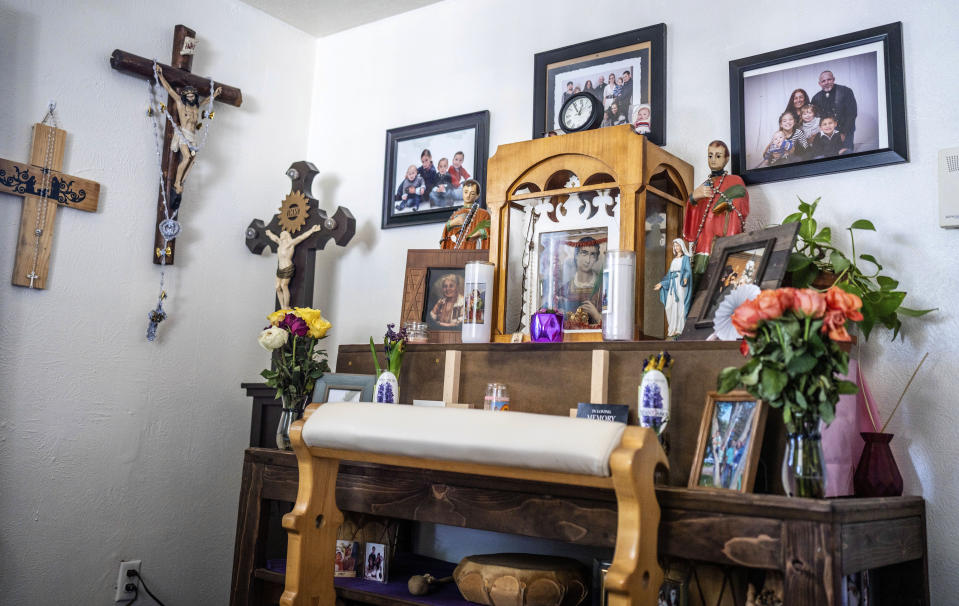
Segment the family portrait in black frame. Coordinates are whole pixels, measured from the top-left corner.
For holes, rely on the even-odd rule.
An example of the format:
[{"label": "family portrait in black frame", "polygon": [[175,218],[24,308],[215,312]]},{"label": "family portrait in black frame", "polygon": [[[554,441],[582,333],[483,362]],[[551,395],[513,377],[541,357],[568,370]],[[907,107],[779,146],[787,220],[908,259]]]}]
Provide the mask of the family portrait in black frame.
[{"label": "family portrait in black frame", "polygon": [[462,183],[471,178],[485,184],[487,162],[489,154],[489,111],[478,112],[391,129],[386,132],[386,155],[381,228],[390,228],[447,221],[452,212],[462,206]]},{"label": "family portrait in black frame", "polygon": [[[540,138],[558,129],[558,114],[564,100],[578,88],[580,92],[593,92],[604,105],[604,112],[608,113],[613,102],[621,105],[621,114],[627,123],[648,122],[647,138],[657,145],[666,145],[666,25],[663,23],[535,54],[534,78],[533,138]],[[605,80],[600,88],[600,78],[608,79],[611,74],[617,80],[612,87]],[[615,117],[609,125],[616,125]]]},{"label": "family portrait in black frame", "polygon": [[908,162],[903,67],[902,26],[897,22],[882,26],[741,59],[730,61],[731,157],[732,172],[742,177],[745,183],[754,184]]}]

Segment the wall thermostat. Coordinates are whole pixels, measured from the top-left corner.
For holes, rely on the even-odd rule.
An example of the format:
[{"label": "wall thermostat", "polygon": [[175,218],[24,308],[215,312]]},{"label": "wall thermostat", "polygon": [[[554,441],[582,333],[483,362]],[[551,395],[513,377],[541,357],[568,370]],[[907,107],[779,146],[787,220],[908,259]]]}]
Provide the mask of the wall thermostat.
[{"label": "wall thermostat", "polygon": [[939,191],[940,223],[941,228],[959,228],[959,148],[939,150],[939,167],[938,171]]}]

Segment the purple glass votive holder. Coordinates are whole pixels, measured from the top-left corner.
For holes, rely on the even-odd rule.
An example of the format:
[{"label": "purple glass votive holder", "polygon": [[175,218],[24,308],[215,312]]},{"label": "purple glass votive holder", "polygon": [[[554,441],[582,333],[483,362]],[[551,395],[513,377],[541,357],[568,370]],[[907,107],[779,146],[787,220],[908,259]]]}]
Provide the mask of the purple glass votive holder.
[{"label": "purple glass votive holder", "polygon": [[563,315],[559,313],[543,312],[535,312],[532,317],[530,330],[531,340],[534,342],[548,342],[557,343],[563,341]]}]

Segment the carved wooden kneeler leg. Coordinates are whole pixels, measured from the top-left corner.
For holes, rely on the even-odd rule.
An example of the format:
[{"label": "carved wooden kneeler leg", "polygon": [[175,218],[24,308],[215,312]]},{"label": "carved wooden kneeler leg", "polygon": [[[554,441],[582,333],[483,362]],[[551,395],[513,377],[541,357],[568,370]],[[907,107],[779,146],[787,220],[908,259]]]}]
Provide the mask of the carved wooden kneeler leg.
[{"label": "carved wooden kneeler leg", "polygon": [[288,546],[285,590],[280,600],[280,606],[332,606],[336,600],[333,579],[334,558],[336,537],[344,518],[335,501],[335,490],[339,461],[335,459],[313,458],[302,438],[303,423],[312,411],[307,410],[303,421],[299,421],[291,427],[290,436],[298,462],[299,480],[297,500],[293,510],[283,517],[282,525],[288,532]]},{"label": "carved wooden kneeler leg", "polygon": [[656,467],[660,465],[668,467],[668,460],[653,431],[647,428],[628,427],[623,434],[621,445],[610,456],[610,465],[618,506],[618,522],[616,544],[613,562],[607,572],[605,583],[609,606],[647,606],[655,604],[664,575],[657,559],[657,547],[660,513],[653,480]]}]

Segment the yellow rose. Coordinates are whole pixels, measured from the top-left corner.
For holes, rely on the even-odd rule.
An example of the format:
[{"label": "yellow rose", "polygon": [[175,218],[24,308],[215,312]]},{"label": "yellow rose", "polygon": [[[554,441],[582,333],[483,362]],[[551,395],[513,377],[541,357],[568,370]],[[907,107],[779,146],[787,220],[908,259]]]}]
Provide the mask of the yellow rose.
[{"label": "yellow rose", "polygon": [[329,321],[323,319],[321,310],[309,308],[294,308],[293,313],[304,320],[307,324],[309,329],[309,336],[315,339],[323,338],[332,325]]},{"label": "yellow rose", "polygon": [[287,309],[282,309],[272,313],[267,316],[268,322],[273,326],[277,326],[279,322],[283,320],[287,314],[293,310]]}]

